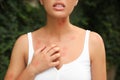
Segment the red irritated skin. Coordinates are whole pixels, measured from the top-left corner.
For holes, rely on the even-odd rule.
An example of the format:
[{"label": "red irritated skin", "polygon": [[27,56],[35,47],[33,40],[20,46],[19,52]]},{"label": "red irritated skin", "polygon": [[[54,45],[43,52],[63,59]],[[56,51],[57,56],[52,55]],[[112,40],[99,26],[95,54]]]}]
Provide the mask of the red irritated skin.
[{"label": "red irritated skin", "polygon": [[59,18],[64,17],[65,18],[69,16],[73,10],[74,8],[77,4],[78,0],[53,0],[49,2],[47,1],[49,0],[40,0],[42,5],[43,5],[47,13],[47,15],[49,15],[53,17],[61,17]]}]

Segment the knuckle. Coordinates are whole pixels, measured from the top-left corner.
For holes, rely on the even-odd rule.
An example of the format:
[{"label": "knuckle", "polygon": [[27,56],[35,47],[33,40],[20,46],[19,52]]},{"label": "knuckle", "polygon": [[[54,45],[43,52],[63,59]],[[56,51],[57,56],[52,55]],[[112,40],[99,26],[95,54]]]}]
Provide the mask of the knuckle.
[{"label": "knuckle", "polygon": [[58,51],[60,49],[57,47],[52,49],[55,51]]},{"label": "knuckle", "polygon": [[60,57],[60,54],[54,54],[52,58],[52,59],[56,59],[56,58]]},{"label": "knuckle", "polygon": [[55,59],[59,56],[56,54],[54,56],[53,54],[53,59]]},{"label": "knuckle", "polygon": [[56,53],[56,57],[60,57],[60,56],[59,52],[57,55]]},{"label": "knuckle", "polygon": [[56,54],[55,57],[59,57],[59,54]]}]

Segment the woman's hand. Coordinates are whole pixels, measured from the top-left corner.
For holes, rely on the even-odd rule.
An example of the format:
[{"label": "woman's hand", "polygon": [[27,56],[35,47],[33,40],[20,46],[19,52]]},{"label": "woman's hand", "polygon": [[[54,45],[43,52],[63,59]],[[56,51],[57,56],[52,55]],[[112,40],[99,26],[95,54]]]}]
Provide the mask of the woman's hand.
[{"label": "woman's hand", "polygon": [[58,46],[54,45],[52,45],[45,47],[44,45],[44,47],[37,50],[34,54],[31,64],[29,66],[30,69],[32,69],[33,73],[36,75],[41,72],[46,70],[52,67],[54,67],[58,65],[59,65],[59,59],[60,55],[59,51],[60,53],[60,48]]}]

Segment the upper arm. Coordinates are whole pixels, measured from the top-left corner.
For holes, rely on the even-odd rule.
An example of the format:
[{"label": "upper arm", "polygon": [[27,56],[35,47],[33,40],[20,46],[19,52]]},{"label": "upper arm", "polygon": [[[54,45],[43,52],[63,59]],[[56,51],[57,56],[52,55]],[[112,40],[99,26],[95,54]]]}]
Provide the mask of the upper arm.
[{"label": "upper arm", "polygon": [[106,80],[106,59],[105,52],[104,43],[100,35],[94,32],[91,32],[90,39],[90,51],[91,65],[91,69],[92,73],[91,71],[92,76],[92,80]]},{"label": "upper arm", "polygon": [[25,55],[27,47],[27,36],[25,35],[23,35],[19,37],[16,42],[13,48],[10,62],[7,73],[6,72],[5,80],[15,80],[25,68],[26,65],[25,60]]}]

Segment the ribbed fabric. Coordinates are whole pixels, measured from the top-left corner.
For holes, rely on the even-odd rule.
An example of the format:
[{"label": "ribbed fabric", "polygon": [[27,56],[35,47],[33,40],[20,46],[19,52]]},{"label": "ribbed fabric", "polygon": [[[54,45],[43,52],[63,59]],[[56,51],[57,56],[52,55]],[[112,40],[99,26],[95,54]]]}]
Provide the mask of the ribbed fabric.
[{"label": "ribbed fabric", "polygon": [[[35,77],[35,80],[91,80],[91,72],[90,63],[89,48],[89,35],[90,31],[88,30],[87,29],[85,37],[84,46],[83,50],[80,56],[76,59],[69,63],[65,64],[63,64],[63,66],[58,70],[54,67],[51,68],[39,74]],[[29,47],[29,54],[28,59],[28,63],[29,65],[31,61],[34,53],[33,45],[32,40],[32,36],[31,31],[29,34],[28,32]]]}]

